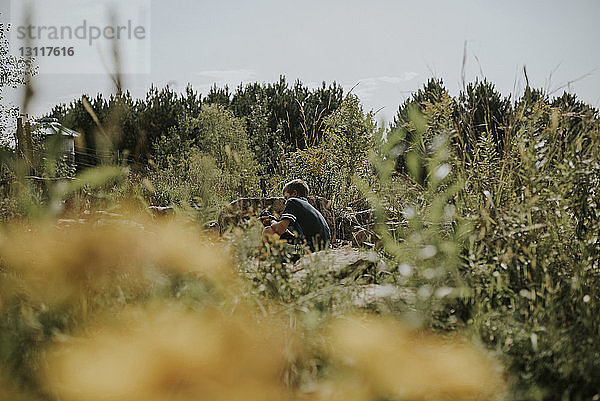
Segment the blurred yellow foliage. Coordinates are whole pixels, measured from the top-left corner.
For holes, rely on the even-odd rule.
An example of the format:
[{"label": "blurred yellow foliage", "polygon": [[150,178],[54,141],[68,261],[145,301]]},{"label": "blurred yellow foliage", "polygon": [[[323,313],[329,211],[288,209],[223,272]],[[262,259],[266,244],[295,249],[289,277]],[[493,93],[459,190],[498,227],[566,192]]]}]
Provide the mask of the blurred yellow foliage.
[{"label": "blurred yellow foliage", "polygon": [[395,320],[375,317],[346,319],[333,322],[326,333],[327,354],[332,360],[333,374],[315,383],[311,391],[300,392],[285,386],[282,379],[285,369],[300,350],[301,345],[295,342],[299,337],[283,324],[283,319],[273,318],[257,319],[255,311],[243,308],[230,316],[215,308],[199,312],[185,311],[180,308],[163,306],[159,308],[124,312],[120,324],[100,326],[93,336],[56,345],[49,351],[46,380],[49,389],[62,400],[100,401],[109,400],[276,400],[361,401],[385,399],[404,400],[488,400],[503,390],[504,383],[494,364],[472,346],[452,343],[433,337],[410,332]]},{"label": "blurred yellow foliage", "polygon": [[232,276],[232,264],[226,253],[210,243],[209,239],[198,230],[178,223],[160,224],[150,221],[137,221],[125,219],[96,221],[75,221],[64,227],[48,224],[29,226],[14,225],[5,227],[0,234],[0,253],[6,265],[22,278],[25,286],[22,290],[32,297],[49,303],[66,301],[71,296],[83,294],[90,290],[101,291],[115,284],[117,279],[125,281],[134,286],[144,285],[144,273],[150,268],[166,273],[196,273],[207,279],[218,283],[229,280]]},{"label": "blurred yellow foliage", "polygon": [[46,379],[50,390],[62,400],[94,401],[109,400],[153,401],[158,400],[280,400],[289,398],[281,377],[286,364],[286,330],[276,321],[264,321],[261,326],[251,318],[252,314],[236,314],[228,316],[215,309],[198,312],[185,311],[172,307],[162,307],[155,310],[129,311],[130,320],[114,327],[106,327],[93,337],[56,346],[49,353]]},{"label": "blurred yellow foliage", "polygon": [[378,318],[370,316],[365,318],[353,317],[332,322],[328,332],[330,352],[340,368],[348,372],[336,386],[347,389],[349,377],[354,382],[359,379],[364,385],[360,398],[335,397],[326,399],[344,400],[353,399],[374,400],[383,398],[405,400],[486,400],[503,390],[503,380],[491,361],[480,351],[469,345],[446,341],[436,337],[409,331],[397,320],[390,318]]},{"label": "blurred yellow foliage", "polygon": [[[164,223],[120,218],[31,226],[7,226],[0,234],[0,256],[7,269],[0,278],[4,280],[12,274],[21,287],[12,290],[28,295],[30,303],[21,308],[21,318],[39,334],[40,341],[47,341],[41,356],[41,380],[47,392],[60,401],[258,400],[361,401],[386,399],[403,400],[486,400],[503,390],[503,379],[493,363],[474,347],[412,332],[395,319],[374,316],[338,318],[324,327],[304,328],[296,323],[299,312],[287,312],[252,293],[235,274],[231,260],[214,242],[191,226],[174,222]],[[84,319],[85,315],[71,314],[68,319],[81,319],[74,328],[47,336],[38,320],[38,315],[59,302],[105,305],[93,297],[123,285],[144,287],[153,284],[151,271],[161,274],[192,274],[213,286],[220,295],[187,307],[174,296],[130,303],[126,300],[103,309],[97,305],[92,319]],[[312,357],[327,367],[324,373],[303,374],[296,368],[309,365]],[[0,280],[4,289],[10,287]]]}]

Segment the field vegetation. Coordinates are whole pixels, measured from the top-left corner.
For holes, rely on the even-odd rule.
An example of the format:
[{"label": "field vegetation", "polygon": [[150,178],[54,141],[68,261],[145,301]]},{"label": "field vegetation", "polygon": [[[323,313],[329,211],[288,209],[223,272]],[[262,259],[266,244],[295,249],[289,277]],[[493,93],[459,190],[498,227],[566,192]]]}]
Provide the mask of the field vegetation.
[{"label": "field vegetation", "polygon": [[[119,89],[109,97],[85,95],[69,104],[58,105],[47,115],[81,134],[76,143],[76,168],[65,168],[57,143],[34,138],[37,157],[31,161],[5,140],[1,156],[0,215],[0,399],[15,400],[595,400],[600,398],[600,124],[598,111],[568,93],[552,98],[542,90],[527,87],[519,99],[506,98],[487,80],[471,82],[458,96],[450,96],[441,80],[431,79],[401,105],[391,125],[382,127],[356,96],[334,83],[313,88],[281,78],[278,82],[241,85],[235,89],[213,87],[208,94],[154,87],[140,100]],[[256,215],[237,224],[215,228],[224,205],[238,198],[281,196],[282,183],[293,178],[305,178],[314,193],[327,199],[334,216],[367,210],[372,219],[359,228],[370,235],[359,247],[376,254],[379,261],[342,278],[329,273],[327,256],[310,255],[299,276],[292,261],[306,252],[278,241],[264,242]],[[360,302],[355,293],[368,285],[406,295]],[[335,247],[351,246],[338,240]]]}]

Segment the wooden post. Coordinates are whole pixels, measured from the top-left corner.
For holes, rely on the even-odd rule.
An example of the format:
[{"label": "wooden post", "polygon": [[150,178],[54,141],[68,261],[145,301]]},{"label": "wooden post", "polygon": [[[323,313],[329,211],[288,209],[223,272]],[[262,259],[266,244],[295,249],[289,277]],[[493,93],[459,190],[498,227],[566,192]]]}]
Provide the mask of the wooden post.
[{"label": "wooden post", "polygon": [[25,153],[24,133],[22,132],[24,131],[23,124],[23,119],[20,115],[17,119],[16,141],[17,149],[19,155],[23,156]]},{"label": "wooden post", "polygon": [[31,125],[28,119],[24,122],[24,128],[23,132],[25,140],[25,158],[31,169],[35,175],[34,164],[33,143],[32,138],[32,134]]},{"label": "wooden post", "polygon": [[[25,117],[20,116],[17,119],[17,149],[20,156],[24,159],[31,169],[33,169],[33,144],[32,137],[31,126],[28,120],[26,115]],[[23,122],[24,117],[26,122]]]}]

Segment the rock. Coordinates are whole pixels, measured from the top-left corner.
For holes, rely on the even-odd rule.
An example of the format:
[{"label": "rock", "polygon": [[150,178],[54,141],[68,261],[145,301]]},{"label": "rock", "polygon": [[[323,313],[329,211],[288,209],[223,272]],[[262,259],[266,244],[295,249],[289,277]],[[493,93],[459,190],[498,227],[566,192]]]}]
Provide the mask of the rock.
[{"label": "rock", "polygon": [[69,228],[77,226],[80,226],[86,223],[86,219],[60,219],[56,221],[55,227],[60,228]]},{"label": "rock", "polygon": [[360,308],[385,305],[390,303],[403,302],[409,307],[415,304],[415,291],[390,284],[383,285],[374,283],[366,284],[363,278],[374,277],[377,272],[388,271],[388,266],[381,256],[374,252],[345,247],[343,248],[326,250],[306,255],[290,267],[293,280],[300,282],[309,278],[310,273],[314,274],[316,269],[329,276],[328,280],[350,290],[353,304]]},{"label": "rock", "polygon": [[175,215],[175,209],[171,206],[165,206],[167,207],[159,206],[149,206],[148,208],[151,213],[154,217],[158,217],[173,216]]},{"label": "rock", "polygon": [[360,307],[365,307],[376,304],[381,303],[403,301],[409,305],[414,303],[415,295],[412,290],[405,288],[401,288],[390,284],[386,285],[372,284],[359,286],[353,296],[353,305]]},{"label": "rock", "polygon": [[292,273],[296,276],[296,279],[302,279],[311,269],[313,265],[323,269],[337,279],[342,279],[350,276],[354,274],[359,274],[370,269],[376,270],[381,267],[381,258],[376,252],[370,251],[362,251],[348,247],[325,250],[306,255],[295,263],[292,269]]},{"label": "rock", "polygon": [[220,231],[220,228],[218,222],[214,220],[212,220],[207,222],[206,222],[203,227],[205,231],[207,231],[215,235],[219,235]]}]

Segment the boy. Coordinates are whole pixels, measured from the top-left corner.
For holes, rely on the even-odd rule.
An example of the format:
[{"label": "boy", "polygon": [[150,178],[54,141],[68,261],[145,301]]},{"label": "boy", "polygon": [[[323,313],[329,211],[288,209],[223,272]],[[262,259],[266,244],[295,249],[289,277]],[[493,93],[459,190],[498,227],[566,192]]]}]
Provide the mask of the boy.
[{"label": "boy", "polygon": [[306,198],[309,193],[308,185],[302,180],[296,179],[285,184],[283,191],[284,198],[286,199],[286,205],[279,221],[272,222],[268,216],[263,217],[263,224],[266,226],[263,231],[263,236],[267,236],[277,234],[285,238],[286,231],[292,231],[295,237],[302,241],[306,242],[311,251],[315,251],[327,248],[331,239],[331,234],[330,229],[323,215],[308,202]]}]

